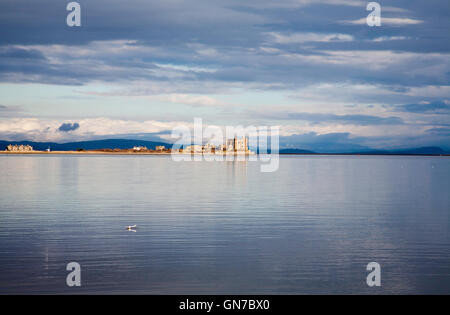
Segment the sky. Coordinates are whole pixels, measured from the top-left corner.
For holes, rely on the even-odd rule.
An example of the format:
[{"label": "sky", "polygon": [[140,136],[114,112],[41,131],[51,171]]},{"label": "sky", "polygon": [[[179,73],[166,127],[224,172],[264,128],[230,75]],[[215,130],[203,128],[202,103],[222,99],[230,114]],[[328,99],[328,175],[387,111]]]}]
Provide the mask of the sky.
[{"label": "sky", "polygon": [[381,26],[369,27],[366,22],[368,1],[350,0],[199,0],[193,1],[163,0],[81,0],[81,27],[69,27],[66,23],[68,0],[0,0],[0,139],[12,141],[26,140],[63,142],[107,138],[129,138],[170,141],[171,129],[184,124],[191,126],[195,118],[202,118],[204,126],[280,126],[280,147],[329,150],[357,150],[367,148],[396,149],[429,146],[437,146],[450,151],[450,4],[448,0],[424,1],[408,0],[378,1],[381,7]]}]

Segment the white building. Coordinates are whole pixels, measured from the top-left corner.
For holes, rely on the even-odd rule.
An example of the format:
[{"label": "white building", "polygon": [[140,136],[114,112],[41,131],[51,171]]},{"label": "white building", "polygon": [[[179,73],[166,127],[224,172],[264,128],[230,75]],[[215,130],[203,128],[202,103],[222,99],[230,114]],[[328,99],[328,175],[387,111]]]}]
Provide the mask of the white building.
[{"label": "white building", "polygon": [[209,143],[203,146],[203,152],[208,153],[214,153],[216,149],[215,150],[215,145]]},{"label": "white building", "polygon": [[226,151],[229,152],[246,152],[249,150],[248,147],[248,141],[247,137],[243,137],[240,139],[239,140],[236,136],[234,139],[227,139],[226,142]]},{"label": "white building", "polygon": [[220,144],[222,145],[217,146],[216,151],[216,153],[223,153],[225,151],[226,147],[224,144]]},{"label": "white building", "polygon": [[135,151],[144,151],[148,150],[147,147],[141,146],[134,146],[133,149]]},{"label": "white building", "polygon": [[232,153],[246,153],[244,154],[250,153],[248,146],[248,140],[245,136],[239,139],[236,137],[233,139],[227,139],[225,143],[220,145],[216,147],[216,146],[210,143],[203,145],[192,145],[186,146],[183,150],[184,153],[213,153],[217,154]]},{"label": "white building", "polygon": [[192,153],[202,153],[203,149],[203,146],[199,145],[189,145],[191,146],[187,146],[183,151],[183,152]]},{"label": "white building", "polygon": [[29,145],[11,145],[11,144],[7,146],[6,151],[15,152],[28,152],[33,151],[33,147]]}]

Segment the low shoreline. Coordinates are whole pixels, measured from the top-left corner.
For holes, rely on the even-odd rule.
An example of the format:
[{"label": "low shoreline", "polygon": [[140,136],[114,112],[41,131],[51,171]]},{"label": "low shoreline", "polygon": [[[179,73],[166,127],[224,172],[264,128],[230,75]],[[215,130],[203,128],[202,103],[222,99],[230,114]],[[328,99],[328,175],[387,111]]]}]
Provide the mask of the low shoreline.
[{"label": "low shoreline", "polygon": [[59,155],[63,154],[68,155],[90,155],[94,154],[99,155],[170,155],[170,152],[135,152],[129,151],[131,152],[123,151],[119,152],[99,151],[91,150],[87,151],[51,151],[50,152],[46,151],[0,151],[0,154],[13,155]]},{"label": "low shoreline", "polygon": [[[43,151],[17,151],[13,152],[9,151],[0,151],[0,154],[7,155],[171,155],[171,152],[137,152],[129,151],[113,152],[103,151],[88,150],[84,151],[49,151],[51,152]],[[279,153],[279,155],[294,155],[317,156],[436,156],[449,157],[450,154],[403,154],[385,153],[387,154],[379,153],[311,153]],[[221,154],[187,153],[173,153],[179,155],[219,155]],[[223,154],[224,156],[229,155],[237,155],[235,154]],[[247,156],[250,154],[241,154]]]}]

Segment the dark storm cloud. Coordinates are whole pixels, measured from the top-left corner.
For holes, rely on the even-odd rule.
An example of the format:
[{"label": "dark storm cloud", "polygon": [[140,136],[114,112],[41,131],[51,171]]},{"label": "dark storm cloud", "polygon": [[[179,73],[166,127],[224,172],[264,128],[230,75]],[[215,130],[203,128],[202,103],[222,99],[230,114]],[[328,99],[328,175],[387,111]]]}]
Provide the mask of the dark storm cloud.
[{"label": "dark storm cloud", "polygon": [[435,101],[431,102],[422,103],[414,104],[409,104],[397,106],[394,108],[398,111],[402,111],[414,113],[427,113],[438,114],[442,113],[446,114],[450,114],[450,102],[438,101]]},{"label": "dark storm cloud", "polygon": [[0,58],[8,58],[21,59],[21,60],[25,59],[40,60],[45,59],[44,55],[39,51],[34,49],[27,49],[12,47],[4,47],[0,48]]},{"label": "dark storm cloud", "polygon": [[450,137],[450,128],[431,128],[427,130],[427,132],[433,135],[445,136]]},{"label": "dark storm cloud", "polygon": [[66,6],[68,2],[55,0],[40,0],[36,1],[16,0],[4,0],[0,5],[0,25],[10,26],[8,30],[1,28],[1,43],[16,44],[80,44],[95,40],[109,40],[129,38],[152,42],[162,41],[165,45],[170,42],[187,41],[206,39],[222,43],[238,37],[231,36],[249,32],[252,25],[265,23],[265,18],[250,12],[246,13],[231,9],[230,5],[239,1],[214,1],[208,0],[188,1],[165,1],[131,0],[126,2],[117,0],[77,1],[81,4],[82,20],[82,28],[71,28],[66,25]]},{"label": "dark storm cloud", "polygon": [[347,115],[340,115],[328,113],[281,113],[269,114],[265,117],[273,119],[292,120],[300,120],[307,121],[313,124],[328,123],[335,123],[357,125],[365,126],[370,125],[399,125],[403,124],[402,118],[396,117],[383,117],[368,115],[359,115],[355,114]]},{"label": "dark storm cloud", "polygon": [[79,128],[80,127],[79,123],[64,123],[57,129],[62,132],[66,132],[73,131]]},{"label": "dark storm cloud", "polygon": [[[79,1],[82,9],[82,28],[70,28],[64,23],[67,14],[65,1],[49,0],[30,1],[22,0],[5,0],[0,3],[0,45],[40,45],[46,47],[56,44],[65,45],[66,53],[60,52],[55,58],[53,49],[38,51],[11,46],[0,66],[0,81],[16,81],[62,84],[85,84],[94,80],[112,81],[117,80],[163,80],[168,78],[153,75],[151,71],[158,62],[177,64],[204,64],[217,67],[217,71],[212,73],[194,73],[176,80],[187,80],[227,82],[277,83],[291,89],[295,86],[326,82],[346,81],[413,86],[449,84],[449,73],[444,71],[447,65],[442,61],[423,58],[393,65],[389,68],[381,67],[361,70],[360,65],[347,62],[343,64],[324,62],[329,57],[325,52],[356,50],[361,51],[379,51],[390,50],[400,52],[427,53],[449,53],[450,43],[448,35],[450,9],[446,1],[438,1],[432,4],[423,5],[420,1],[386,1],[382,2],[383,16],[415,19],[424,22],[416,25],[385,25],[379,28],[371,28],[366,25],[343,25],[342,20],[355,20],[367,17],[366,2],[324,1],[247,1],[229,0],[169,1],[117,0]],[[137,45],[159,50],[136,54],[132,49],[117,55],[114,47],[103,46],[104,53],[94,56],[77,55],[77,48],[95,41],[108,41],[113,40],[135,40]],[[340,36],[333,35],[326,41],[306,40],[302,42],[274,42],[269,33],[276,33],[287,36],[298,33],[312,33],[317,35],[338,34],[350,36],[352,40],[336,40]],[[325,59],[313,64],[303,56],[321,56]],[[11,62],[11,58],[38,59],[33,62],[23,63]],[[261,52],[261,47],[278,50],[275,54]],[[443,64],[433,70],[429,70],[430,62]],[[81,57],[84,62],[80,65],[74,62]],[[367,64],[375,62],[368,55]],[[52,55],[51,61],[44,58]]]}]

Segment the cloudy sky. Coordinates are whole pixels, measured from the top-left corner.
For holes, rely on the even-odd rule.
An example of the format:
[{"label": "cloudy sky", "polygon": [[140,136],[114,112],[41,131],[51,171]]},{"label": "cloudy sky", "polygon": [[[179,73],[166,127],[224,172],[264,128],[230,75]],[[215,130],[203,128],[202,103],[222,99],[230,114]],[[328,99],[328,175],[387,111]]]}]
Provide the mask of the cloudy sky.
[{"label": "cloudy sky", "polygon": [[424,146],[439,146],[450,150],[450,4],[449,0],[429,1],[403,0],[381,1],[381,27],[369,27],[366,23],[368,1],[350,0],[193,0],[189,1],[173,0],[81,0],[81,27],[68,27],[66,21],[68,0],[0,0],[0,140],[67,141],[119,137],[146,139],[169,139],[171,129],[181,124],[192,124],[194,117],[201,117],[205,125],[281,126],[281,146],[313,149],[329,145],[345,148],[400,148]]}]

